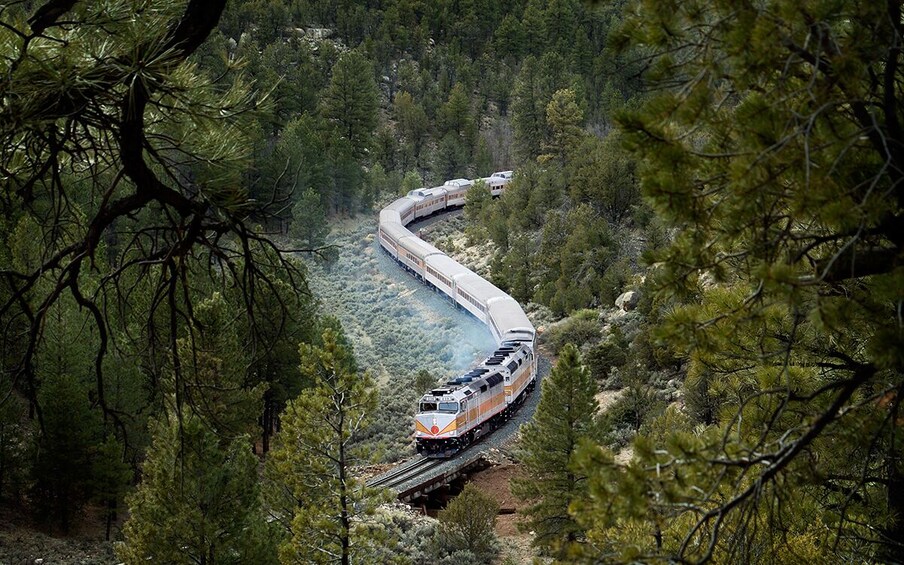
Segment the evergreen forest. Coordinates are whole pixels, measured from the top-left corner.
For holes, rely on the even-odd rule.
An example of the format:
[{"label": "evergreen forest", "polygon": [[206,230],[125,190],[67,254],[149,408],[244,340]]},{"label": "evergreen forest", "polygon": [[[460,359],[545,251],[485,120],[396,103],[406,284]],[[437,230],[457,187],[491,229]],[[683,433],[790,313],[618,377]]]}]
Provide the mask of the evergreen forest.
[{"label": "evergreen forest", "polygon": [[[491,563],[897,563],[904,559],[904,1],[896,0],[107,0],[7,0],[0,10],[0,563],[331,563],[468,564]],[[370,473],[414,455],[413,419],[420,393],[450,376],[434,361],[420,364],[417,339],[385,337],[421,324],[399,291],[367,287],[362,257],[381,252],[373,237],[380,209],[411,190],[513,170],[515,175],[498,198],[483,181],[470,188],[463,211],[425,228],[423,237],[518,300],[539,332],[539,353],[552,367],[537,388],[539,406],[504,454],[516,471],[508,489],[517,511],[470,483],[431,517],[412,510],[366,481]],[[508,511],[517,513],[516,550],[498,523]],[[441,325],[449,343],[460,329]]]}]

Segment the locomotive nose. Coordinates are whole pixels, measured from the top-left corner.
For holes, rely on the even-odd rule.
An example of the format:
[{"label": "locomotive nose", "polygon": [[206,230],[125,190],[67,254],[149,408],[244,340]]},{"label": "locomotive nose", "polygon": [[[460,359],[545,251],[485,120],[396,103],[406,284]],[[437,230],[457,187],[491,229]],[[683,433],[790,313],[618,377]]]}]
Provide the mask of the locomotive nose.
[{"label": "locomotive nose", "polygon": [[426,437],[430,438],[439,437],[447,437],[455,435],[456,425],[455,414],[418,414],[416,417],[416,425],[417,437]]}]

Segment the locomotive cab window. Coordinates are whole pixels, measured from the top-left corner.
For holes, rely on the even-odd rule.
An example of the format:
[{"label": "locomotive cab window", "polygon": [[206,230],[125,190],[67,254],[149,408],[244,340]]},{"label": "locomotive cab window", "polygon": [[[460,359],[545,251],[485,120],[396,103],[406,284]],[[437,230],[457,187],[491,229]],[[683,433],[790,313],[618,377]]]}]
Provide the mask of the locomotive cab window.
[{"label": "locomotive cab window", "polygon": [[458,402],[439,402],[439,411],[446,413],[458,413]]},{"label": "locomotive cab window", "polygon": [[435,403],[429,403],[425,402],[420,404],[420,411],[423,412],[427,412],[436,411],[437,409],[437,404]]}]

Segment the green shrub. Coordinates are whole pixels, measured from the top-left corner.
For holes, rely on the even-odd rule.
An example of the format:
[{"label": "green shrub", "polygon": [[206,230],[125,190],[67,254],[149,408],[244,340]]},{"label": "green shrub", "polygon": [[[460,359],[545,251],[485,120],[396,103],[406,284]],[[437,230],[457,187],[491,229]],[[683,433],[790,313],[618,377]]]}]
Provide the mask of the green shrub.
[{"label": "green shrub", "polygon": [[[622,367],[629,358],[629,346],[619,327],[613,326],[607,339],[589,348],[584,357],[585,361],[597,383],[603,383],[613,375],[615,369]],[[610,388],[618,383],[608,383]]]},{"label": "green shrub", "polygon": [[499,507],[497,502],[472,484],[468,484],[462,492],[439,515],[440,526],[439,539],[441,547],[450,554],[467,551],[484,563],[490,562],[499,553],[498,542],[494,529]]},{"label": "green shrub", "polygon": [[567,344],[573,344],[579,347],[599,340],[601,336],[601,329],[595,310],[579,310],[571,317],[548,328],[543,335],[543,341],[549,345],[556,354]]}]

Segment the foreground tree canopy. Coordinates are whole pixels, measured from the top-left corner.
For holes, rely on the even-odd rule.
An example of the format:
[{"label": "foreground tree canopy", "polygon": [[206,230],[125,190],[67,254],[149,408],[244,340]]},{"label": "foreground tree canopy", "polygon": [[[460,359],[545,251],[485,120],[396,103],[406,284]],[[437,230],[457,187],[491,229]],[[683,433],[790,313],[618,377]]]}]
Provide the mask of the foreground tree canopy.
[{"label": "foreground tree canopy", "polygon": [[226,2],[8,2],[0,6],[0,175],[3,179],[0,215],[5,238],[0,243],[0,441],[0,498],[21,505],[64,531],[85,504],[104,504],[109,529],[149,443],[149,418],[175,418],[181,435],[183,418],[200,418],[222,438],[231,439],[262,429],[264,451],[278,408],[302,386],[295,369],[298,342],[310,339],[316,326],[316,307],[306,290],[303,272],[257,227],[269,223],[272,209],[286,205],[260,189],[253,199],[246,188],[256,113],[265,107],[265,95],[254,95],[236,71],[213,74],[193,61],[218,22]]},{"label": "foreground tree canopy", "polygon": [[253,226],[267,215],[267,204],[249,199],[241,178],[249,144],[241,126],[253,99],[241,81],[217,86],[187,61],[213,30],[226,1],[150,2],[136,18],[134,2],[96,3],[49,1],[31,12],[23,2],[0,8],[5,25],[0,31],[3,77],[0,81],[0,165],[5,185],[2,202],[6,229],[19,232],[3,262],[0,295],[6,358],[3,367],[16,389],[23,392],[40,418],[35,369],[48,315],[56,305],[69,300],[88,316],[96,344],[94,401],[115,418],[117,410],[107,401],[104,358],[121,334],[140,338],[152,357],[168,349],[179,400],[181,371],[177,333],[183,322],[193,318],[192,304],[198,280],[219,281],[235,287],[246,312],[253,317],[264,290],[273,291],[273,266],[289,277],[296,271]]},{"label": "foreground tree canopy", "polygon": [[712,422],[702,423],[670,409],[635,442],[635,459],[624,468],[595,448],[584,453],[593,501],[576,509],[587,528],[593,554],[616,559],[670,558],[695,562],[882,560],[901,555],[904,536],[904,476],[901,405],[904,369],[904,229],[904,133],[902,129],[901,2],[846,1],[690,2],[637,2],[630,6],[620,41],[649,57],[648,78],[662,89],[638,112],[623,115],[622,124],[633,150],[643,157],[642,186],[657,212],[678,229],[674,242],[655,258],[659,303],[691,304],[672,307],[659,335],[689,362],[687,384],[716,401]]},{"label": "foreground tree canopy", "polygon": [[276,508],[284,508],[280,513],[292,538],[279,548],[283,562],[328,563],[347,564],[367,559],[366,536],[360,536],[354,529],[355,523],[373,512],[375,506],[382,501],[380,490],[370,488],[352,474],[353,466],[368,463],[366,452],[356,444],[376,407],[377,400],[374,382],[368,373],[359,374],[351,350],[343,337],[330,328],[322,333],[322,346],[301,345],[301,373],[313,383],[287,406],[278,445],[268,460],[268,471],[278,488]]},{"label": "foreground tree canopy", "polygon": [[165,562],[170,563],[275,563],[274,534],[260,503],[258,471],[258,462],[248,448],[248,436],[239,436],[224,446],[217,436],[197,417],[187,416],[180,425],[176,417],[153,423],[154,440],[143,468],[142,486],[128,498],[131,515],[124,529],[125,542],[118,546],[118,557],[127,563]]},{"label": "foreground tree canopy", "polygon": [[581,530],[567,510],[572,503],[585,497],[586,477],[574,469],[573,458],[580,442],[591,437],[593,417],[598,407],[595,397],[596,387],[588,369],[583,366],[576,346],[568,345],[563,349],[556,365],[542,383],[542,398],[532,421],[522,427],[519,443],[520,455],[525,476],[512,482],[513,494],[532,503],[525,509],[522,527],[533,532],[535,544],[560,557],[567,556],[570,542],[576,541]]}]

